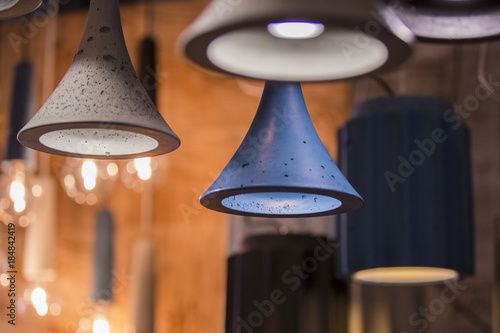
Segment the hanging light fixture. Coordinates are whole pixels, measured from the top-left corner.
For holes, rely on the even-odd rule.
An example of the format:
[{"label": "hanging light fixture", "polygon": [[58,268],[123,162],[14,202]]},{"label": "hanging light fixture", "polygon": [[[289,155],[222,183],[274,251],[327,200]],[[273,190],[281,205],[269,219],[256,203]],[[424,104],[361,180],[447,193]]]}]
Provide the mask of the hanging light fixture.
[{"label": "hanging light fixture", "polygon": [[168,153],[179,147],[180,141],[161,116],[139,81],[136,75],[127,52],[121,27],[118,0],[92,0],[86,28],[77,53],[68,71],[56,89],[39,111],[19,133],[18,138],[20,142],[29,147],[43,152],[65,156],[114,159],[150,156]]},{"label": "hanging light fixture", "polygon": [[352,276],[354,280],[365,283],[406,284],[431,283],[455,279],[473,274],[473,223],[469,139],[469,131],[458,116],[453,113],[453,105],[438,99],[414,96],[402,96],[369,100],[354,107],[353,118],[339,131],[339,166],[365,199],[365,205],[358,211],[339,216],[337,233],[340,245],[337,252],[337,273],[344,277]]},{"label": "hanging light fixture", "polygon": [[280,81],[319,81],[351,78],[374,72],[386,70],[400,64],[410,56],[414,35],[384,3],[368,0],[343,1],[334,3],[327,0],[314,0],[310,1],[296,0],[221,1],[213,0],[196,20],[183,34],[180,39],[181,47],[186,57],[198,65],[207,69],[252,78]]},{"label": "hanging light fixture", "polygon": [[0,20],[10,19],[22,16],[32,12],[38,8],[41,4],[43,0],[2,0],[0,3]]},{"label": "hanging light fixture", "polygon": [[6,152],[4,159],[1,164],[0,187],[0,209],[1,217],[4,222],[9,222],[13,221],[24,227],[28,226],[35,218],[31,209],[35,200],[40,196],[41,188],[36,179],[34,174],[36,167],[35,157],[33,153],[19,143],[16,137],[18,132],[30,117],[33,109],[34,77],[32,65],[28,62],[22,62],[16,66],[14,74],[14,84],[13,84]]},{"label": "hanging light fixture", "polygon": [[266,82],[263,94],[256,116],[244,140],[231,160],[215,181],[200,198],[200,203],[209,209],[237,215],[298,217],[328,215],[355,210],[361,206],[363,200],[344,177],[324,147],[315,130],[308,113],[299,83],[288,83]]},{"label": "hanging light fixture", "polygon": [[446,42],[457,42],[472,41],[480,39],[497,38],[500,36],[500,5],[498,1],[488,0],[422,0],[418,1],[406,0],[401,0],[395,8],[398,15],[405,24],[416,34],[418,38],[425,41]]}]

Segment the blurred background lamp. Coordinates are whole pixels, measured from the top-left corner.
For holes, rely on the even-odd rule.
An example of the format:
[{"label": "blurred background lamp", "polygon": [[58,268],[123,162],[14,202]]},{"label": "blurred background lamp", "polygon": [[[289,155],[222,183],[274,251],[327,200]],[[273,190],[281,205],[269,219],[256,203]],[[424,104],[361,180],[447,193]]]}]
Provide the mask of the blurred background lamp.
[{"label": "blurred background lamp", "polygon": [[369,73],[383,71],[400,64],[410,56],[414,35],[400,20],[388,5],[380,1],[364,0],[340,1],[333,4],[327,0],[269,0],[239,1],[236,6],[231,3],[213,0],[185,32],[180,36],[180,45],[185,56],[194,63],[206,69],[239,76],[276,81],[320,81],[344,79],[360,76]]},{"label": "blurred background lamp", "polygon": [[337,235],[340,246],[336,252],[336,267],[338,275],[346,278],[352,276],[357,282],[396,284],[423,284],[445,281],[472,275],[474,266],[474,238],[470,159],[470,147],[469,131],[460,118],[454,114],[452,105],[439,99],[415,96],[401,96],[369,100],[354,107],[353,117],[339,132],[339,166],[366,201],[361,210],[338,216]]},{"label": "blurred background lamp", "polygon": [[416,1],[408,0],[399,1],[397,6],[395,6],[395,10],[403,22],[416,34],[418,38],[424,41],[435,42],[461,42],[497,38],[500,36],[500,2],[492,0],[420,0]]},{"label": "blurred background lamp", "polygon": [[0,0],[0,20],[10,19],[22,16],[30,13],[37,9],[41,4],[43,0]]}]

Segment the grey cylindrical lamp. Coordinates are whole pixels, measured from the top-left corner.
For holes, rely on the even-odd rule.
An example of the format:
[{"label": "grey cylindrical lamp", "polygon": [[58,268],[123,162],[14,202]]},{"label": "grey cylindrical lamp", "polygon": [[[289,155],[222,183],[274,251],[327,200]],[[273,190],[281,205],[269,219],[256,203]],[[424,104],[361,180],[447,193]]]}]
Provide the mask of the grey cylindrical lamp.
[{"label": "grey cylindrical lamp", "polygon": [[339,132],[339,166],[353,185],[365,199],[365,205],[357,211],[339,216],[338,231],[340,247],[337,253],[337,274],[346,277],[353,275],[356,280],[379,283],[422,283],[446,280],[473,274],[473,246],[474,242],[470,160],[469,131],[459,116],[454,113],[452,105],[439,99],[414,96],[395,97],[372,99],[354,107],[354,117]]},{"label": "grey cylindrical lamp", "polygon": [[111,212],[105,209],[98,212],[97,217],[95,233],[94,258],[94,263],[92,301],[96,303],[100,301],[111,302],[113,298],[112,289],[113,276],[112,272],[113,268],[113,218]]}]

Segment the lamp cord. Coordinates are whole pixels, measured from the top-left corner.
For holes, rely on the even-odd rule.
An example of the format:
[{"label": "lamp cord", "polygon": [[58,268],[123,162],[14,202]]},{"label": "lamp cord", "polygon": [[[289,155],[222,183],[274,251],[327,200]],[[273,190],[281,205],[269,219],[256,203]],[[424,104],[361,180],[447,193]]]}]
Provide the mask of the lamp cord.
[{"label": "lamp cord", "polygon": [[393,90],[387,82],[379,77],[375,75],[369,75],[369,77],[373,80],[390,96],[395,96],[395,94]]},{"label": "lamp cord", "polygon": [[485,71],[487,62],[489,47],[490,43],[484,43],[480,45],[478,58],[477,69],[477,78],[482,87],[487,90],[490,94],[490,95],[495,101],[500,103],[500,99],[495,92],[488,83],[487,79],[485,76]]}]

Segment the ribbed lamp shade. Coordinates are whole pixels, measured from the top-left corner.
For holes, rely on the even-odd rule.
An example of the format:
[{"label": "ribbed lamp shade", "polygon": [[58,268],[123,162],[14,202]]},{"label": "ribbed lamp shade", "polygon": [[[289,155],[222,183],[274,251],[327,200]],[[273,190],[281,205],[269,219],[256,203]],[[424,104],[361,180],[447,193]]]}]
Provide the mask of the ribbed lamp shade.
[{"label": "ribbed lamp shade", "polygon": [[389,69],[400,64],[410,56],[414,35],[399,19],[390,8],[380,1],[364,0],[338,1],[334,3],[328,0],[251,0],[225,1],[213,0],[180,38],[180,45],[186,57],[205,69],[241,76],[274,81],[319,81],[344,79]]},{"label": "ribbed lamp shade", "polygon": [[30,154],[29,150],[17,141],[17,134],[31,117],[33,112],[34,77],[33,68],[30,62],[22,62],[16,66],[14,74],[14,82],[12,90],[12,94],[9,125],[5,159],[8,160],[26,160],[29,158]]},{"label": "ribbed lamp shade", "polygon": [[260,333],[285,332],[290,333],[340,333],[338,319],[335,314],[339,311],[336,295],[341,292],[340,285],[336,286],[333,276],[334,270],[330,255],[332,248],[326,239],[308,235],[262,235],[246,238],[242,253],[233,254],[228,260],[227,277],[226,332],[231,333],[249,332]]},{"label": "ribbed lamp shade", "polygon": [[139,81],[129,58],[122,31],[119,12],[118,0],[92,0],[86,28],[77,53],[70,67],[56,89],[39,111],[19,133],[18,138],[20,142],[29,147],[43,152],[66,156],[96,158],[131,158],[163,154],[173,151],[180,145],[180,141],[162,117]]},{"label": "ribbed lamp shade", "polygon": [[93,284],[92,295],[92,301],[95,302],[103,301],[110,302],[113,298],[112,292],[113,276],[112,272],[113,268],[113,235],[114,231],[112,214],[109,210],[105,209],[98,212],[97,217],[95,231],[94,258]]},{"label": "ribbed lamp shade", "polygon": [[226,213],[240,215],[263,216],[302,217],[328,215],[354,210],[361,206],[363,200],[341,173],[321,142],[315,130],[308,113],[299,83],[289,83],[267,82],[256,116],[245,138],[235,154],[216,180],[200,198],[200,203],[207,208]]},{"label": "ribbed lamp shade", "polygon": [[405,284],[426,283],[451,279],[472,274],[474,262],[473,208],[472,204],[469,131],[459,116],[454,114],[452,105],[439,99],[414,96],[402,96],[369,100],[356,106],[353,113],[354,117],[339,132],[339,166],[365,199],[365,204],[360,210],[339,217],[337,234],[340,244],[337,253],[337,271],[340,276],[347,277],[354,274],[354,278],[365,282]]},{"label": "ribbed lamp shade", "polygon": [[2,0],[0,3],[0,20],[10,19],[22,16],[32,12],[38,8],[41,4],[43,0]]},{"label": "ribbed lamp shade", "polygon": [[134,278],[132,286],[132,328],[131,333],[154,333],[155,319],[155,264],[154,266],[155,255],[154,244],[151,238],[142,238],[135,242],[133,249],[132,264],[132,272],[131,274]]},{"label": "ribbed lamp shade", "polygon": [[41,187],[42,191],[39,197],[37,197],[32,211],[36,217],[34,221],[27,227],[26,232],[24,246],[23,269],[23,276],[28,281],[46,282],[55,280],[56,274],[55,260],[57,240],[56,234],[57,214],[57,189],[54,180],[49,176],[39,176],[36,183]]},{"label": "ribbed lamp shade", "polygon": [[395,9],[398,15],[401,19],[417,36],[420,40],[435,42],[462,42],[496,38],[500,37],[500,2],[492,0],[463,0],[459,1],[451,0],[432,0],[422,1],[402,0]]}]

